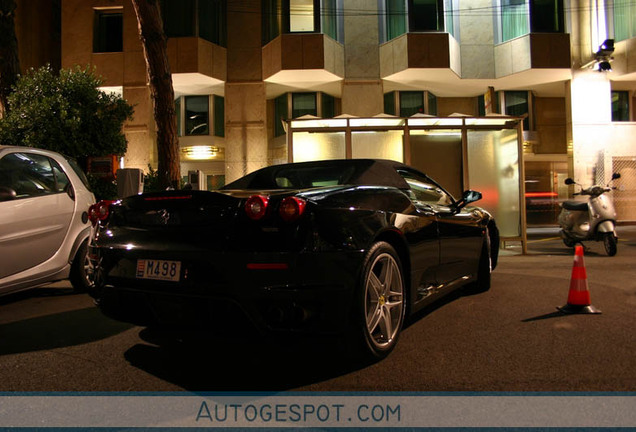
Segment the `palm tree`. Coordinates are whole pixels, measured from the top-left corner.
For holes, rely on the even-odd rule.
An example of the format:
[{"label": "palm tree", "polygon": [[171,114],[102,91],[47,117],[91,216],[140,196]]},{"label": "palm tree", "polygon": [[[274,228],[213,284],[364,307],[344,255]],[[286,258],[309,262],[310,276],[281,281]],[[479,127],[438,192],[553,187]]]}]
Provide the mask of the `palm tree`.
[{"label": "palm tree", "polygon": [[176,123],[174,96],[171,73],[166,50],[167,44],[162,22],[159,0],[131,0],[137,17],[139,33],[143,48],[149,85],[154,107],[154,117],[157,127],[158,171],[159,182],[161,187],[178,187],[180,178],[179,151]]},{"label": "palm tree", "polygon": [[9,109],[7,99],[20,73],[20,67],[18,55],[18,44],[15,32],[14,16],[16,8],[16,4],[15,0],[0,0],[0,119]]}]

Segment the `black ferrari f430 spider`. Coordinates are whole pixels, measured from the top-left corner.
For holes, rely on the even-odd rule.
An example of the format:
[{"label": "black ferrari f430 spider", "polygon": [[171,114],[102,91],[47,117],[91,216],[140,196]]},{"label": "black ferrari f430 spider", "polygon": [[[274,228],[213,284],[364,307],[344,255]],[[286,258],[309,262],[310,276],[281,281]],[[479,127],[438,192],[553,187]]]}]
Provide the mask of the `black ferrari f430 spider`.
[{"label": "black ferrari f430 spider", "polygon": [[93,294],[100,309],[109,317],[143,326],[185,330],[209,327],[222,334],[231,328],[252,329],[264,334],[315,334],[344,336],[366,358],[381,359],[394,349],[407,316],[460,287],[476,292],[489,290],[491,273],[497,264],[499,235],[495,221],[488,211],[467,205],[482,198],[480,192],[466,191],[458,201],[433,179],[408,166],[394,161],[361,159],[295,163],[265,167],[214,191],[177,190],[131,196],[115,203],[99,203],[91,209],[91,219],[97,223],[90,250],[100,281]]}]

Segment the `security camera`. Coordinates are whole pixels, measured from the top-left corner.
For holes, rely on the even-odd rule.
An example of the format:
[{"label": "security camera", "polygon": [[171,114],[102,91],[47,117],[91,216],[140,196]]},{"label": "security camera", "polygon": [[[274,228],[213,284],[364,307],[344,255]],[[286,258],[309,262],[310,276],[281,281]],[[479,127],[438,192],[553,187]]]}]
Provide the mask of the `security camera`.
[{"label": "security camera", "polygon": [[598,51],[596,52],[596,56],[601,57],[607,57],[612,55],[614,51],[614,39],[607,39],[600,45]]}]

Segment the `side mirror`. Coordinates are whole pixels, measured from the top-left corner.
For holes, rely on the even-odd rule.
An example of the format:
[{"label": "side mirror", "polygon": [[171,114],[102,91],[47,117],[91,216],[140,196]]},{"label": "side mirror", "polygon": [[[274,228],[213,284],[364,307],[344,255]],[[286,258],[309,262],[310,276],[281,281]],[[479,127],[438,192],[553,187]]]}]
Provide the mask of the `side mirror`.
[{"label": "side mirror", "polygon": [[455,208],[458,212],[460,210],[468,204],[482,199],[482,193],[477,191],[469,190],[464,191],[461,199],[455,203]]},{"label": "side mirror", "polygon": [[565,180],[565,184],[567,185],[571,185],[575,184],[575,181],[571,178],[566,178]]},{"label": "side mirror", "polygon": [[462,199],[462,201],[466,204],[472,203],[482,199],[482,195],[481,193],[477,191],[467,190],[468,191],[464,191]]},{"label": "side mirror", "polygon": [[612,181],[613,180],[621,178],[621,177],[620,173],[613,173],[612,177]]},{"label": "side mirror", "polygon": [[14,200],[17,196],[16,191],[8,187],[2,186],[0,186],[0,202]]}]

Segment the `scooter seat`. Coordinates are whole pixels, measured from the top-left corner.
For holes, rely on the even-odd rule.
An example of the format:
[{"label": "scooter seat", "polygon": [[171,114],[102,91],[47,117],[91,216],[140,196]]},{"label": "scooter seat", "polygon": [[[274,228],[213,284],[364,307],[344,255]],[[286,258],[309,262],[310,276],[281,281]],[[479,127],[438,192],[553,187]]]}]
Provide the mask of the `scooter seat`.
[{"label": "scooter seat", "polygon": [[564,201],[561,206],[565,209],[573,211],[588,211],[588,203],[586,202],[572,201]]}]

